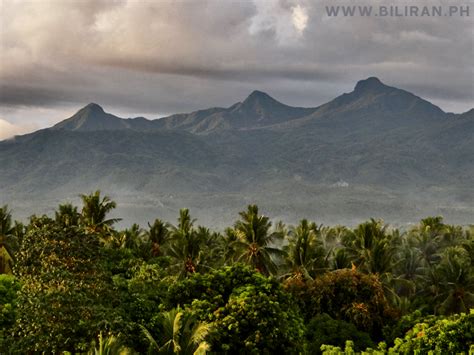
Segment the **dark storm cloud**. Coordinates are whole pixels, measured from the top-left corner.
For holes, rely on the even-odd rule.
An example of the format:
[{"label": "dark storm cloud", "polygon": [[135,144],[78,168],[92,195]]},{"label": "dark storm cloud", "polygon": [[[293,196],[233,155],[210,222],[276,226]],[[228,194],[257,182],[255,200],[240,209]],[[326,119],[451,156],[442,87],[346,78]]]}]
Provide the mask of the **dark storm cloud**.
[{"label": "dark storm cloud", "polygon": [[[64,97],[64,92],[43,87],[38,88],[7,83],[7,84],[0,84],[0,104],[8,106],[22,105],[29,106],[38,106],[54,104],[63,101]],[[69,99],[74,100],[73,95]]]},{"label": "dark storm cloud", "polygon": [[[464,111],[473,104],[473,27],[471,18],[329,18],[325,13],[325,5],[336,2],[295,0],[275,1],[262,0],[248,1],[97,1],[82,0],[78,1],[54,1],[2,2],[0,41],[2,56],[0,64],[0,104],[9,109],[0,111],[1,116],[12,113],[12,107],[22,107],[25,120],[25,106],[30,106],[32,118],[37,107],[77,108],[90,101],[99,102],[114,112],[145,113],[152,117],[214,106],[227,106],[242,99],[254,89],[267,91],[285,103],[304,106],[316,106],[343,92],[350,91],[358,79],[376,75],[388,84],[408,89],[427,99],[438,100],[447,110]],[[367,1],[363,4],[393,4],[387,0]],[[423,5],[429,2],[420,0],[411,2]],[[435,5],[446,3],[434,0],[428,3]],[[355,4],[347,0],[337,4]]]},{"label": "dark storm cloud", "polygon": [[103,65],[114,67],[160,74],[171,74],[176,75],[210,79],[236,81],[253,82],[257,82],[263,79],[271,79],[276,78],[280,79],[303,80],[324,80],[339,79],[343,76],[338,72],[329,68],[322,69],[318,68],[313,68],[309,65],[305,66],[300,66],[288,64],[280,67],[276,66],[270,67],[263,65],[250,65],[243,67],[236,68],[223,66],[219,67],[202,65],[203,66],[181,66],[175,63],[164,63],[135,60],[131,61],[112,58],[107,61],[102,62]]}]

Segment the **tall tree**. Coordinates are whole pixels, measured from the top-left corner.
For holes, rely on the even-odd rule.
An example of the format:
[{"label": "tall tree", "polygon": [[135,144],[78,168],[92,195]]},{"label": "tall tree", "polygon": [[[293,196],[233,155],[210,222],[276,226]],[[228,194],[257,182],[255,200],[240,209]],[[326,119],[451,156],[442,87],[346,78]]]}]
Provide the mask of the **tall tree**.
[{"label": "tall tree", "polygon": [[172,257],[176,262],[181,276],[186,276],[195,273],[201,265],[203,248],[209,235],[208,230],[202,227],[194,228],[194,224],[196,220],[191,218],[190,214],[188,209],[181,209],[177,227],[173,225],[171,233],[172,240],[167,251],[168,255]]},{"label": "tall tree", "polygon": [[59,353],[63,351],[80,352],[86,350],[91,339],[101,330],[120,330],[123,322],[120,310],[115,308],[111,301],[115,297],[111,279],[105,267],[99,239],[96,234],[87,233],[80,227],[65,227],[46,217],[34,218],[34,224],[30,225],[19,250],[15,269],[15,273],[23,285],[18,297],[18,314],[14,332],[16,339],[14,353],[34,353],[38,352]]},{"label": "tall tree", "polygon": [[320,228],[313,222],[304,219],[300,221],[298,226],[290,228],[288,235],[289,244],[284,248],[287,253],[286,258],[288,265],[291,269],[292,276],[298,279],[313,279],[317,271],[324,268],[326,254],[321,237]]},{"label": "tall tree", "polygon": [[12,234],[14,230],[13,226],[12,221],[11,211],[9,210],[7,205],[4,205],[4,206],[0,208],[0,236],[6,237]]},{"label": "tall tree", "polygon": [[474,307],[474,273],[471,264],[471,260],[468,253],[463,247],[457,246],[445,248],[442,254],[440,263],[437,267],[437,271],[440,275],[440,292],[437,298],[440,303],[438,309],[441,314],[450,314],[463,312],[467,312],[470,308]]},{"label": "tall tree", "polygon": [[[11,211],[9,210],[7,205],[0,207],[0,273],[11,273],[13,265],[14,255],[18,248],[20,242],[24,233],[24,228],[22,224],[18,222],[12,223]],[[6,251],[6,255],[1,255],[3,247]]]},{"label": "tall tree", "polygon": [[107,219],[107,215],[114,209],[116,208],[116,203],[107,196],[101,198],[99,189],[97,191],[89,195],[80,195],[83,202],[83,207],[81,213],[81,221],[88,231],[95,232],[106,231],[116,222],[121,220],[117,218]]},{"label": "tall tree", "polygon": [[361,224],[345,239],[345,244],[349,252],[353,257],[354,263],[357,269],[365,272],[383,274],[391,271],[393,254],[394,250],[391,235],[387,232],[387,228],[382,221],[371,220]]},{"label": "tall tree", "polygon": [[155,219],[153,224],[148,223],[149,229],[145,231],[145,235],[147,236],[150,243],[151,251],[151,255],[154,257],[161,255],[163,251],[163,246],[168,242],[170,237],[170,233],[168,227],[166,223],[159,219]]},{"label": "tall tree", "polygon": [[66,227],[79,225],[80,219],[80,215],[78,211],[77,207],[69,203],[59,205],[58,209],[55,213],[55,219],[57,223]]},{"label": "tall tree", "polygon": [[257,270],[266,275],[277,274],[278,268],[274,258],[278,256],[284,256],[285,254],[282,250],[271,246],[273,242],[284,237],[283,233],[278,230],[270,232],[272,224],[266,216],[260,215],[256,205],[249,205],[247,211],[243,211],[239,213],[241,220],[237,221],[234,226],[237,238],[236,244],[238,248],[238,252],[237,260],[242,261],[252,266]]}]

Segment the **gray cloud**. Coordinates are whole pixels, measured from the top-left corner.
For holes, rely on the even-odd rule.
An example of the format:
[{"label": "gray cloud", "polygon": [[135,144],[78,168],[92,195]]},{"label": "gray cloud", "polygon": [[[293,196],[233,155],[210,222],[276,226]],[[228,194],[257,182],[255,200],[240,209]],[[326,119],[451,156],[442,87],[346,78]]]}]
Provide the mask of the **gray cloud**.
[{"label": "gray cloud", "polygon": [[[152,117],[168,113],[188,111],[210,106],[228,106],[243,98],[254,89],[264,90],[286,103],[304,106],[316,106],[343,92],[350,91],[358,79],[374,75],[391,85],[412,90],[418,95],[443,104],[443,110],[464,111],[473,105],[473,72],[474,36],[471,18],[388,18],[326,17],[325,6],[335,1],[286,0],[222,1],[103,1],[83,0],[71,1],[34,1],[2,2],[0,41],[2,56],[0,64],[0,114],[11,114],[14,120],[34,120],[38,108],[72,110],[90,101],[99,102],[114,112],[122,112],[127,115],[146,114]],[[445,1],[416,0],[417,5],[446,5]],[[364,4],[395,4],[386,0],[366,0]],[[353,5],[354,1],[344,0],[337,4]],[[22,117],[15,113],[15,107],[21,108]],[[470,2],[459,0],[459,6]]]}]

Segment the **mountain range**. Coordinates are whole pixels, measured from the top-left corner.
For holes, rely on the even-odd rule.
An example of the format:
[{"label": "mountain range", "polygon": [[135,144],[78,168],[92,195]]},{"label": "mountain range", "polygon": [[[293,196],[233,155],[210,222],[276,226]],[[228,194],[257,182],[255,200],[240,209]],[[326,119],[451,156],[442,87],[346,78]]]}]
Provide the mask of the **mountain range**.
[{"label": "mountain range", "polygon": [[412,223],[426,215],[443,215],[452,223],[473,223],[474,216],[474,109],[462,114],[447,113],[431,103],[407,91],[385,85],[378,78],[372,77],[358,82],[352,92],[346,93],[323,105],[308,108],[287,106],[261,91],[254,91],[243,101],[226,108],[217,107],[151,120],[141,117],[123,119],[106,112],[97,103],[88,104],[71,117],[49,128],[0,142],[0,203],[8,203],[22,219],[34,212],[51,213],[58,203],[67,200],[77,202],[78,194],[100,189],[118,202],[117,214],[124,218],[125,223],[138,220],[142,223],[158,217],[173,221],[182,207],[189,207],[193,215],[202,223],[214,226],[227,225],[237,218],[237,213],[250,203],[257,203],[273,218],[295,223],[298,218],[308,217],[319,222],[353,224],[370,217],[381,218],[396,224]]}]

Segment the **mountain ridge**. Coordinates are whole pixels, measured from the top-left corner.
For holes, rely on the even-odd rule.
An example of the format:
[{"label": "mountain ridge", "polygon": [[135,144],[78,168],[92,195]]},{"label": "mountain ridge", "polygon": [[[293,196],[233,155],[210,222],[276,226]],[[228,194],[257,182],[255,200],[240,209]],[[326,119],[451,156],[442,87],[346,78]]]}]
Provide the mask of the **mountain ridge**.
[{"label": "mountain ridge", "polygon": [[470,118],[474,109],[462,114],[447,114],[439,107],[407,91],[386,85],[376,77],[370,77],[363,80],[358,81],[352,92],[343,94],[328,102],[316,107],[293,107],[280,102],[263,91],[255,90],[244,100],[236,103],[227,108],[217,107],[199,110],[188,113],[175,114],[157,119],[148,119],[144,117],[128,118],[122,118],[105,112],[102,107],[94,103],[88,104],[71,117],[55,125],[50,129],[80,130],[87,131],[109,129],[131,129],[138,130],[175,129],[184,130],[198,134],[208,134],[215,131],[231,129],[244,130],[281,125],[285,126],[301,119],[308,121],[324,116],[341,115],[348,111],[365,111],[375,106],[387,115],[402,115],[406,117],[413,116],[425,120],[435,117],[456,118]]},{"label": "mountain ridge", "polygon": [[114,198],[123,209],[118,211],[120,217],[146,222],[154,218],[173,219],[181,207],[188,207],[203,224],[226,225],[247,203],[258,203],[271,215],[292,222],[292,216],[304,216],[321,222],[349,224],[370,217],[378,217],[407,223],[428,215],[442,214],[458,223],[468,223],[474,214],[474,109],[461,114],[445,113],[436,106],[406,91],[388,86],[371,78],[356,84],[354,90],[315,108],[295,108],[279,102],[261,91],[254,91],[244,100],[229,107],[216,107],[154,120],[143,118],[122,119],[106,112],[97,104],[88,105],[58,125],[10,140],[0,142],[0,203],[7,203],[25,217],[34,211],[50,212],[60,201],[77,199],[78,194],[99,189]]}]

